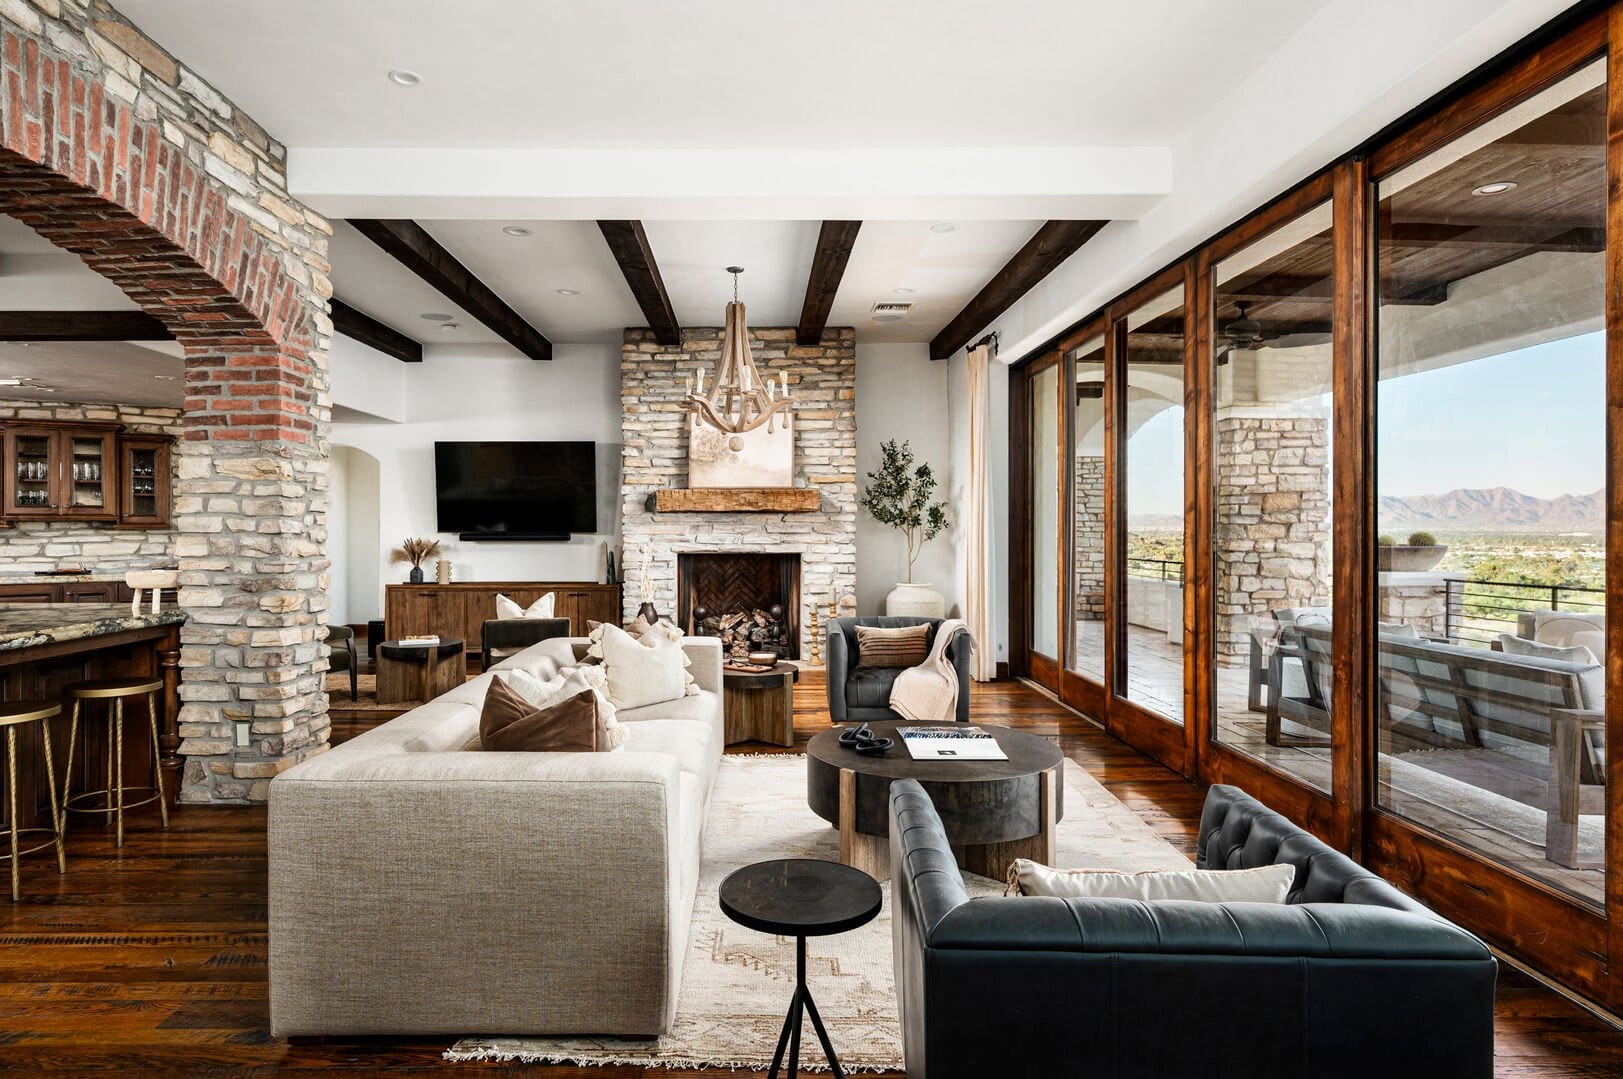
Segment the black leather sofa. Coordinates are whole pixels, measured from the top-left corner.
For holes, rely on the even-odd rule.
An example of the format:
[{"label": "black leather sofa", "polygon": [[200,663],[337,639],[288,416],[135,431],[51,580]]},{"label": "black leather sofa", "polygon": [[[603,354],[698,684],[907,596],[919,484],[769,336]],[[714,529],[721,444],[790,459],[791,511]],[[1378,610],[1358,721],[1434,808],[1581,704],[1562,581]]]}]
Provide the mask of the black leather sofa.
[{"label": "black leather sofa", "polygon": [[900,779],[890,786],[894,956],[908,1079],[978,1079],[986,1076],[1379,1079],[1402,1076],[1484,1078],[1493,1072],[1493,1001],[1497,963],[1482,943],[1232,786],[1210,788],[1198,838],[1200,867],[1233,869],[1289,861],[1297,870],[1288,904],[1223,904],[1021,897],[969,899],[935,810],[918,782]]},{"label": "black leather sofa", "polygon": [[[860,653],[856,627],[902,628],[924,624],[932,626],[927,645],[933,648],[935,631],[943,620],[934,618],[903,616],[836,617],[827,624],[827,697],[832,723],[896,720],[902,718],[888,706],[892,684],[904,668],[875,668],[858,666]],[[969,722],[971,641],[966,633],[948,646],[947,655],[957,673],[959,688],[955,720],[959,722]]]}]

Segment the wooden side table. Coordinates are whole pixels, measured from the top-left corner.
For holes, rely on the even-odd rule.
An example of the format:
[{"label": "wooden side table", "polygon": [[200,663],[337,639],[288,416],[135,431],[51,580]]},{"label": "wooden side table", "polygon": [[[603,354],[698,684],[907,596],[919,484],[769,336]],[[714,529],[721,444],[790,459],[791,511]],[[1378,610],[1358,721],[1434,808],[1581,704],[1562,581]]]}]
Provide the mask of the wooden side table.
[{"label": "wooden side table", "polygon": [[798,677],[798,668],[791,663],[778,662],[771,671],[752,673],[723,670],[725,731],[725,743],[729,745],[746,741],[760,741],[786,747],[794,745],[793,714],[793,686]]},{"label": "wooden side table", "polygon": [[376,698],[381,705],[411,702],[426,702],[463,684],[466,674],[463,639],[440,638],[438,645],[413,645],[391,640],[378,645],[376,653]]}]

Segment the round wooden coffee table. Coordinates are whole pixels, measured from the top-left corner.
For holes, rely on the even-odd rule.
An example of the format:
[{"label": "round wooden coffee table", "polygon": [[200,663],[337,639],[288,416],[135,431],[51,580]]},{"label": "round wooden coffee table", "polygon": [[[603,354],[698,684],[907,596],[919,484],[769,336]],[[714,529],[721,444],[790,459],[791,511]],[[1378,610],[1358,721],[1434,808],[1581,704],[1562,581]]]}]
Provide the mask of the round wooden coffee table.
[{"label": "round wooden coffee table", "polygon": [[394,640],[385,641],[378,645],[375,654],[376,678],[376,698],[380,705],[428,701],[461,685],[466,679],[464,640],[443,636],[437,645],[415,645]]},{"label": "round wooden coffee table", "polygon": [[794,744],[793,717],[793,686],[798,677],[798,666],[780,661],[771,670],[760,672],[733,671],[723,667],[725,744],[756,740],[787,747]]},{"label": "round wooden coffee table", "polygon": [[1054,865],[1054,828],[1063,815],[1062,754],[1053,742],[1029,733],[986,724],[973,724],[993,737],[1009,758],[1005,761],[913,760],[894,731],[897,726],[938,726],[891,721],[869,723],[876,735],[893,738],[896,743],[884,756],[865,756],[838,744],[839,725],[813,736],[808,746],[808,804],[814,812],[840,829],[840,861],[883,879],[889,875],[888,810],[890,781],[907,778],[918,780],[932,800],[963,870],[1002,880],[1011,861],[1022,857]]}]

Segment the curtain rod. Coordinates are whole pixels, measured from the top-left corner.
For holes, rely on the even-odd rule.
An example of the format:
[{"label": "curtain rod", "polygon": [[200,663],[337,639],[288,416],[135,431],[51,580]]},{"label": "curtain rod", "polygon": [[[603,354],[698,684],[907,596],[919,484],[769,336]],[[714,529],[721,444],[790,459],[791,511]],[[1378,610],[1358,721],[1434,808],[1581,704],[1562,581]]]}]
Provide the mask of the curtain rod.
[{"label": "curtain rod", "polygon": [[998,331],[992,331],[968,346],[968,351],[983,346],[989,346],[994,354],[998,351],[999,339],[999,335]]}]

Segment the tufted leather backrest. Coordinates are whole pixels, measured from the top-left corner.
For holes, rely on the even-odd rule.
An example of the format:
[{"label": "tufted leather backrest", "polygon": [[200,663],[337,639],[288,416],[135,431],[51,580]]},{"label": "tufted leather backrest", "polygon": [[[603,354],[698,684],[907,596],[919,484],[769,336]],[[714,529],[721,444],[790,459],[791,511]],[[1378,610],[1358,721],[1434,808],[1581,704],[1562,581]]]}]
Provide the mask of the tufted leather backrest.
[{"label": "tufted leather backrest", "polygon": [[1428,910],[1364,868],[1238,788],[1225,784],[1210,787],[1203,809],[1198,838],[1197,863],[1201,868],[1238,869],[1285,863],[1294,866],[1297,875],[1287,898],[1288,903],[1357,903],[1427,914]]}]

